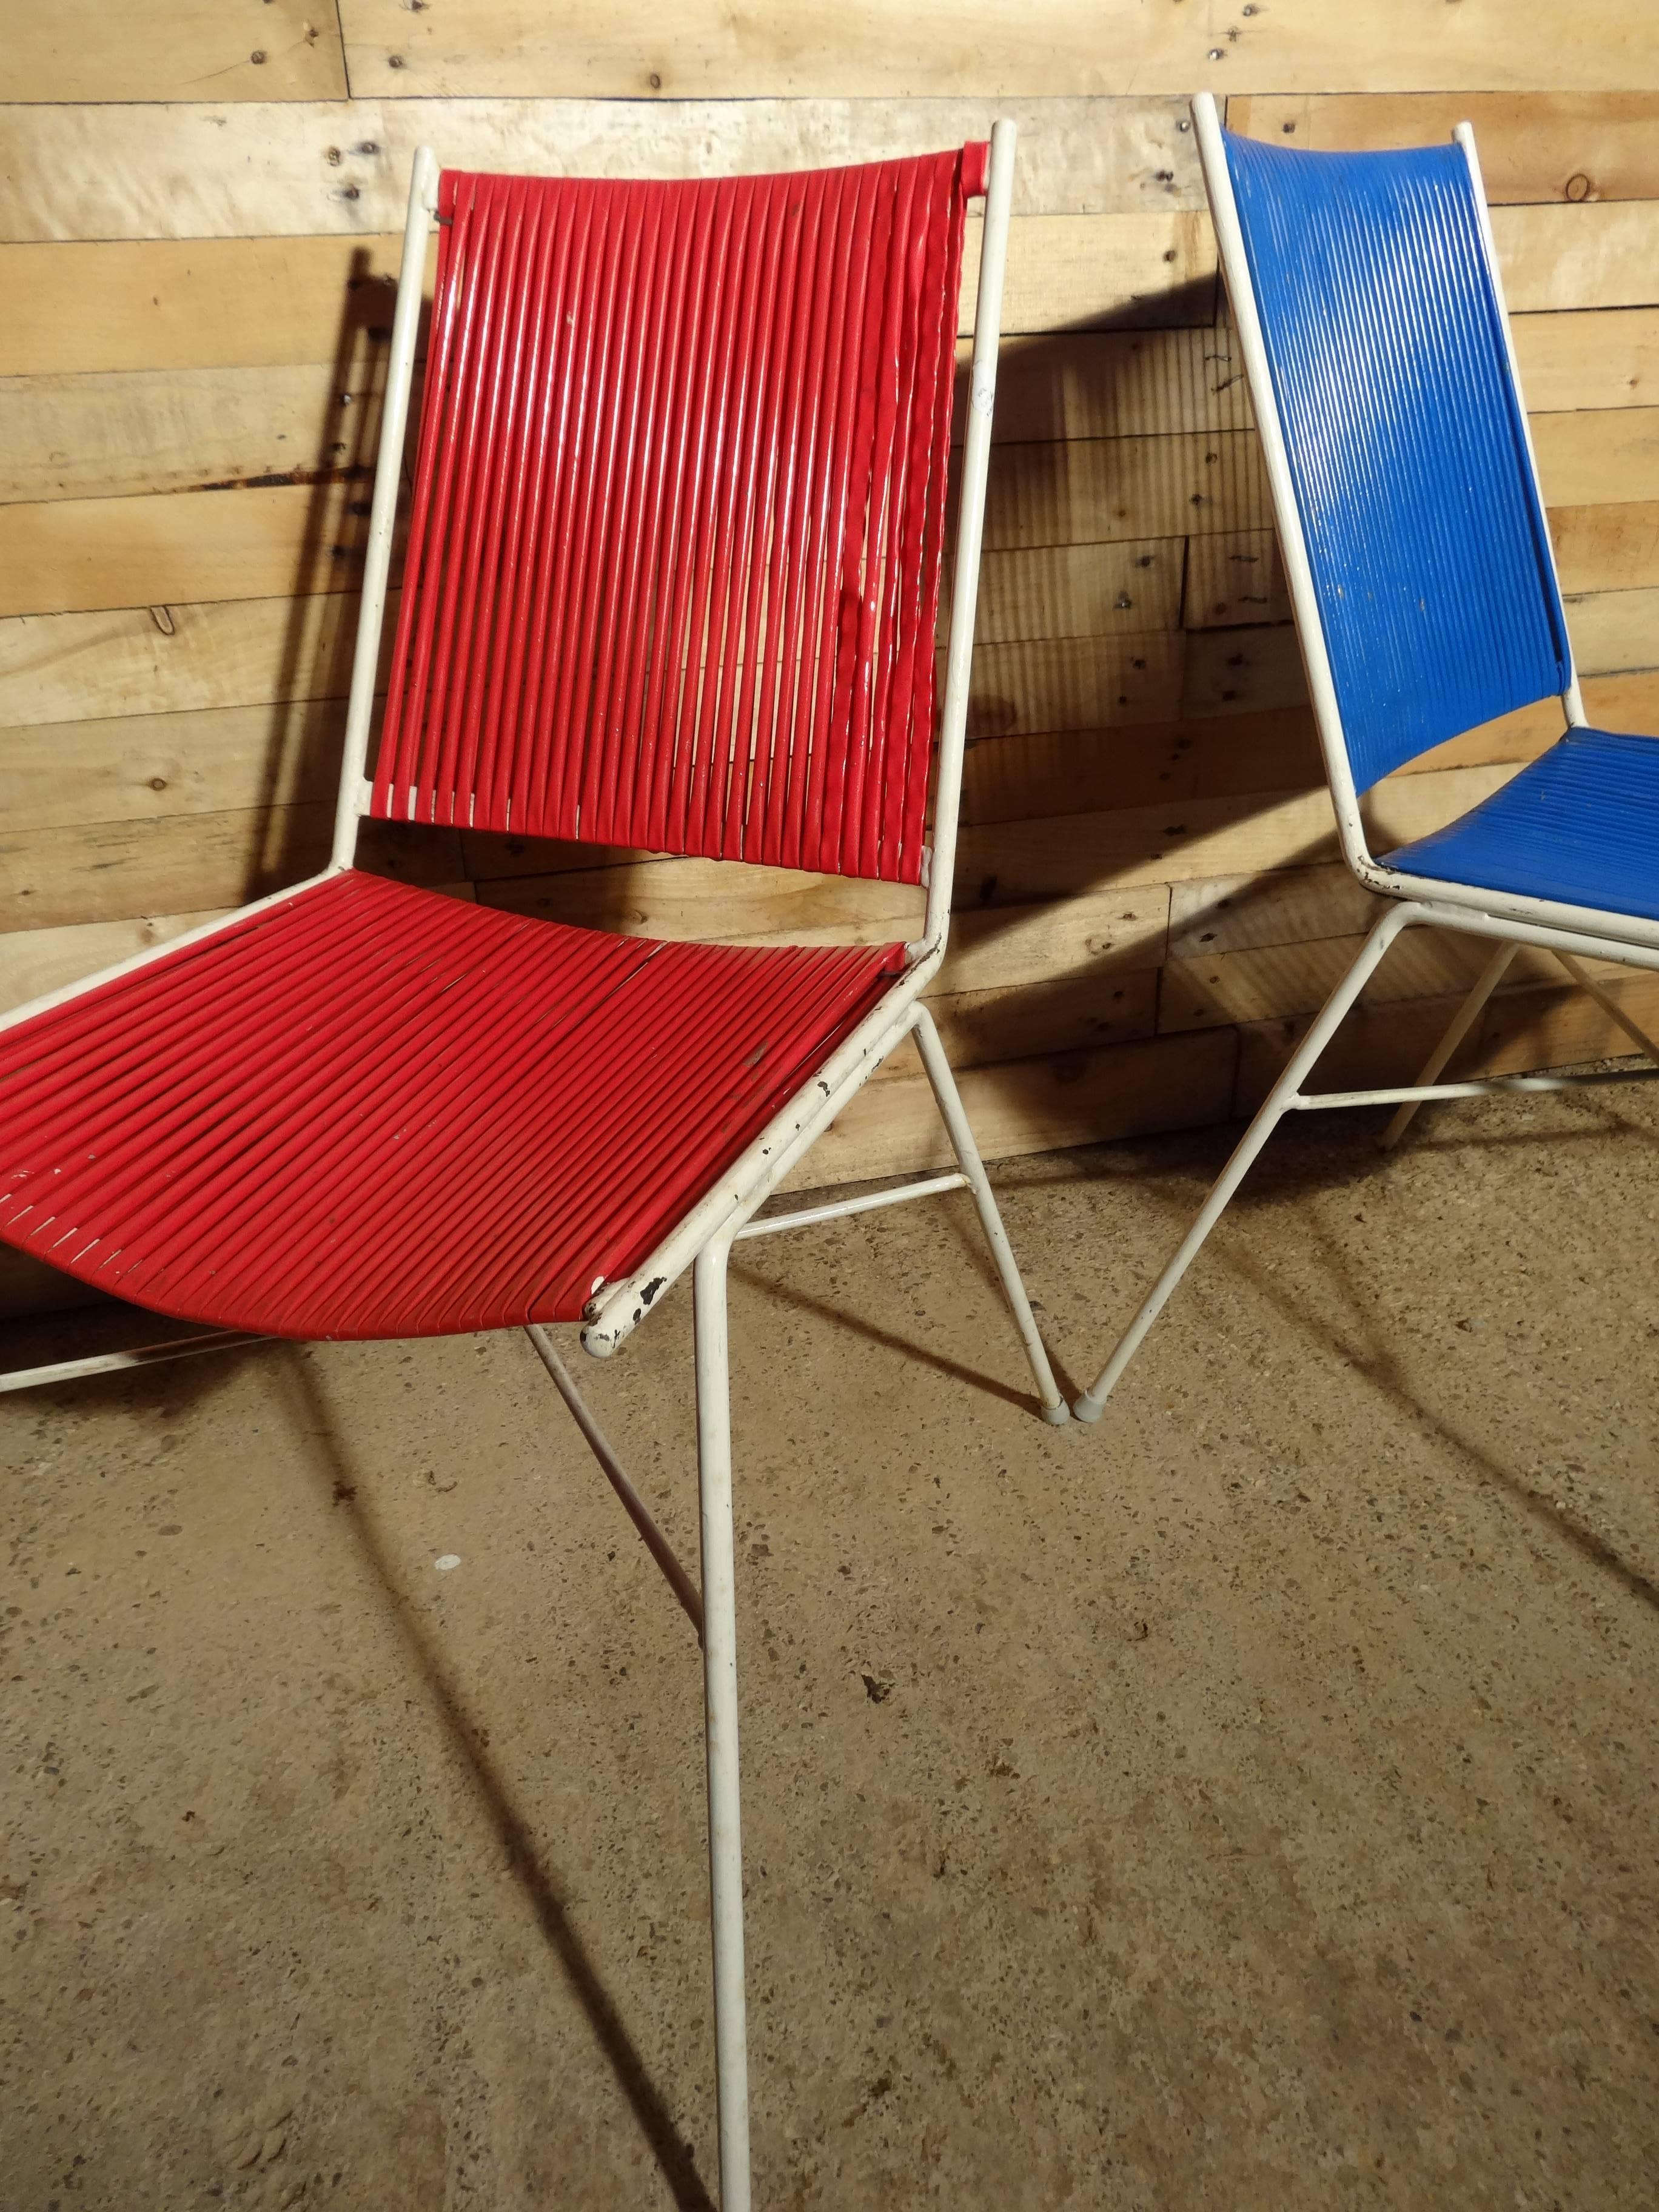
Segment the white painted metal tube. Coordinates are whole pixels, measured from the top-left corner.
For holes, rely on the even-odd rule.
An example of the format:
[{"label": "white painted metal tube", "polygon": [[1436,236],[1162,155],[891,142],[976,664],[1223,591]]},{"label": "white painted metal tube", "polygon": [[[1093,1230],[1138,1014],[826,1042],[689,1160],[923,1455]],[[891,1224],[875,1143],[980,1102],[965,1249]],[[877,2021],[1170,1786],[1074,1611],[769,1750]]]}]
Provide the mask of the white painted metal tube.
[{"label": "white painted metal tube", "polygon": [[745,1220],[764,1200],[868,1077],[910,1030],[915,1001],[936,971],[942,954],[936,951],[897,978],[889,992],[816,1075],[800,1088],[739,1158],[626,1279],[603,1285],[587,1313],[581,1339],[585,1349],[595,1357],[608,1357],[622,1344],[661,1293],[682,1274],[712,1237]]},{"label": "white painted metal tube", "polygon": [[208,939],[327,879],[326,869],[289,887],[270,894],[242,908],[157,943],[95,972],[43,994],[0,1016],[0,1032],[122,976],[144,968],[168,954]]},{"label": "white painted metal tube", "polygon": [[[1389,875],[1378,886],[1388,896],[1407,899],[1415,908],[1416,920],[1426,925],[1651,969],[1659,969],[1659,924],[1635,917],[1519,898],[1504,901],[1486,889],[1442,883],[1435,879]],[[1629,935],[1607,933],[1614,926]]]},{"label": "white painted metal tube", "polygon": [[1217,1181],[1187,1235],[1134,1316],[1094,1384],[1074,1402],[1073,1412],[1084,1422],[1097,1421],[1104,1403],[1280,1119],[1297,1097],[1299,1087],[1395,938],[1418,917],[1413,909],[1400,906],[1386,912],[1376,924],[1346,975],[1331,996],[1253,1121]]},{"label": "white painted metal tube", "polygon": [[1364,1107],[1404,1102],[1420,1103],[1436,1100],[1469,1098],[1510,1093],[1541,1093],[1659,1079],[1659,1068],[1645,1067],[1588,1073],[1486,1078],[1441,1085],[1301,1095],[1285,1102],[1285,1109],[1306,1111]]},{"label": "white painted metal tube", "polygon": [[910,1182],[884,1191],[791,1212],[750,1219],[736,1231],[736,1241],[742,1241],[883,1208],[910,1200],[918,1199],[965,1187],[968,1179],[959,1172]]},{"label": "white painted metal tube", "polygon": [[1041,1413],[1050,1425],[1061,1425],[1069,1419],[1069,1408],[1058,1387],[951,1071],[927,1007],[919,1005],[915,1011],[915,1038],[934,1097],[976,1210],[1037,1387]]},{"label": "white painted metal tube", "polygon": [[730,1240],[722,1237],[697,1255],[694,1276],[697,1421],[705,1629],[703,1640],[709,1850],[721,2212],[750,2212],[750,2195],[732,1472],[726,1285]]},{"label": "white painted metal tube", "polygon": [[1318,604],[1227,159],[1218,110],[1212,94],[1200,93],[1191,103],[1196,136],[1231,307],[1244,360],[1247,380],[1266,465],[1279,544],[1344,855],[1357,872],[1371,865]]},{"label": "white painted metal tube", "polygon": [[[1453,137],[1467,161],[1492,285],[1497,305],[1509,372],[1515,392],[1517,415],[1540,513],[1542,519],[1545,550],[1557,594],[1560,599],[1559,576],[1539,476],[1535,447],[1525,404],[1499,261],[1491,223],[1488,202],[1471,124],[1464,120],[1455,126]],[[1567,683],[1561,696],[1565,716],[1571,726],[1583,726],[1586,720],[1563,599],[1563,623],[1568,651]]]},{"label": "white painted metal tube", "polygon": [[992,129],[973,338],[969,395],[961,473],[945,687],[941,709],[925,936],[927,949],[942,949],[947,938],[951,901],[983,529],[983,517],[995,392],[1017,129],[1012,119],[998,119]]},{"label": "white painted metal tube", "polygon": [[106,1373],[129,1370],[199,1353],[215,1352],[270,1342],[273,1340],[240,1331],[216,1331],[193,1338],[179,1339],[39,1365],[33,1368],[0,1371],[0,1394],[40,1387]]},{"label": "white painted metal tube", "polygon": [[559,1356],[545,1326],[529,1323],[525,1331],[610,1483],[701,1639],[703,1634],[703,1611],[701,1595],[632,1483],[590,1412]]},{"label": "white painted metal tube", "polygon": [[[1477,1018],[1520,948],[1513,942],[1504,942],[1495,948],[1463,1003],[1419,1075],[1416,1088],[1429,1085],[1437,1079]],[[1422,1101],[1418,1099],[1403,1103],[1378,1140],[1379,1149],[1387,1152],[1398,1143]]]},{"label": "white painted metal tube", "polygon": [[422,145],[414,155],[406,228],[392,337],[349,702],[331,863],[336,869],[350,866],[365,800],[364,777],[374,709],[376,678],[401,481],[409,402],[423,294],[426,256],[435,211],[439,168],[433,149]]}]

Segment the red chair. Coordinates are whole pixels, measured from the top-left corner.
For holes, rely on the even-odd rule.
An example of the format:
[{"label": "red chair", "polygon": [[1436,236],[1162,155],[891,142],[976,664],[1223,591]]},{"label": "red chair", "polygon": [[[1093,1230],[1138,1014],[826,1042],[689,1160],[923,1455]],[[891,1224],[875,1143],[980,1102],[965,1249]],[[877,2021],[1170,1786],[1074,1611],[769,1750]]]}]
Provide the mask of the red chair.
[{"label": "red chair", "polygon": [[[728,2208],[749,2203],[726,1279],[734,1239],[947,1187],[971,1189],[1049,1419],[1066,1417],[922,994],[945,948],[1012,170],[1012,125],[984,147],[836,171],[696,183],[598,182],[442,173],[424,149],[415,165],[331,864],[321,876],[17,1012],[0,1033],[0,1236],[106,1291],[222,1329],[308,1338],[398,1337],[526,1326],[696,1620],[702,1608],[576,1399],[544,1325],[580,1320],[589,1352],[611,1353],[689,1265],[694,1269],[721,2189]],[[927,885],[926,922],[916,942],[798,949],[657,942],[517,918],[361,872],[353,860],[364,815]],[[915,1036],[961,1170],[804,1214],[750,1217],[884,1058]],[[936,718],[935,653],[965,201],[987,193],[946,682]],[[434,220],[441,232],[404,574],[375,773],[365,775],[426,251]]]}]

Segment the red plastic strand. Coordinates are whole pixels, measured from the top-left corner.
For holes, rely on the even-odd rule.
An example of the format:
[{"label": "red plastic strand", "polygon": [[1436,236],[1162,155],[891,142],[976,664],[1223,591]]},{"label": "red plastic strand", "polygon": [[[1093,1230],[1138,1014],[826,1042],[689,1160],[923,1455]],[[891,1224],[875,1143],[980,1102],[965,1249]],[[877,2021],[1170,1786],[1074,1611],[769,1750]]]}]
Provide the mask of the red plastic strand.
[{"label": "red plastic strand", "polygon": [[919,882],[933,736],[933,660],[965,171],[958,152],[842,171],[664,185],[445,174],[446,230],[374,813]]},{"label": "red plastic strand", "polygon": [[[39,1017],[0,1037],[0,1233],[87,1281],[187,1318],[301,1337],[441,1333],[579,1316],[595,1285],[635,1267],[863,1014],[902,963],[902,948],[740,948],[654,943],[526,920],[352,872]],[[129,1014],[147,1041],[101,1060],[94,1114],[14,1115],[11,1101],[94,1039],[130,1041]]]}]

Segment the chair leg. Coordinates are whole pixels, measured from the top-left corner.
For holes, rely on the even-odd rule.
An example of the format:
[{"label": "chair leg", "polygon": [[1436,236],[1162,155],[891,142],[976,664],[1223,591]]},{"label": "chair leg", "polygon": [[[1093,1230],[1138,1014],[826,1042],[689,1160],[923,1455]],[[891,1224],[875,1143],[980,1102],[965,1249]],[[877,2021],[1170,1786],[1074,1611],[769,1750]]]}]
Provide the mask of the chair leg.
[{"label": "chair leg", "polygon": [[750,2194],[736,1656],[735,1594],[726,1284],[729,1238],[705,1247],[695,1261],[694,1300],[702,1582],[706,1735],[721,2212],[750,2212]]},{"label": "chair leg", "polygon": [[929,1011],[920,1004],[915,1010],[915,1036],[927,1075],[963,1175],[970,1191],[1036,1382],[1042,1419],[1057,1426],[1069,1420],[1069,1407],[1057,1384],[952,1073]]},{"label": "chair leg", "polygon": [[[1462,1006],[1418,1076],[1419,1086],[1435,1083],[1481,1012],[1520,948],[1516,942],[1498,943]],[[1419,1110],[1421,1102],[1408,1100],[1402,1103],[1377,1141],[1379,1149],[1387,1152],[1395,1147]]]},{"label": "chair leg", "polygon": [[1189,1231],[1132,1321],[1094,1384],[1074,1402],[1073,1412],[1081,1421],[1098,1420],[1105,1401],[1284,1114],[1293,1107],[1303,1083],[1408,917],[1398,908],[1385,912],[1263,1103],[1212,1189]]}]

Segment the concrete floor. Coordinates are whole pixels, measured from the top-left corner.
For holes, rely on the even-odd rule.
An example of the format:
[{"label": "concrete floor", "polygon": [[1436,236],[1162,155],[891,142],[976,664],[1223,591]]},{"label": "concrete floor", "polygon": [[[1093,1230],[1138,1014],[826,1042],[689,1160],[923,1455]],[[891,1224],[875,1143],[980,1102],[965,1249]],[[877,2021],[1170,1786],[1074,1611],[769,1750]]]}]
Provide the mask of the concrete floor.
[{"label": "concrete floor", "polygon": [[[1659,1499],[1654,1285],[1659,1100],[1635,1090],[1440,1112],[1409,1152],[1380,1166],[1367,1121],[1333,1116],[1287,1129],[1094,1431],[1042,1427],[960,1197],[749,1247],[733,1273],[757,2203],[766,2207],[1651,2207],[1658,2199]],[[0,2200],[9,2212],[176,2212],[203,2204],[459,2212],[707,2203],[714,2157],[697,1668],[694,1640],[520,1337],[242,1352],[5,1401],[9,1808]],[[1056,1354],[1083,1381],[1227,1147],[1213,1133],[1011,1165],[998,1179]],[[684,1554],[696,1559],[688,1291],[678,1291],[616,1363],[580,1366],[596,1408]]]}]

